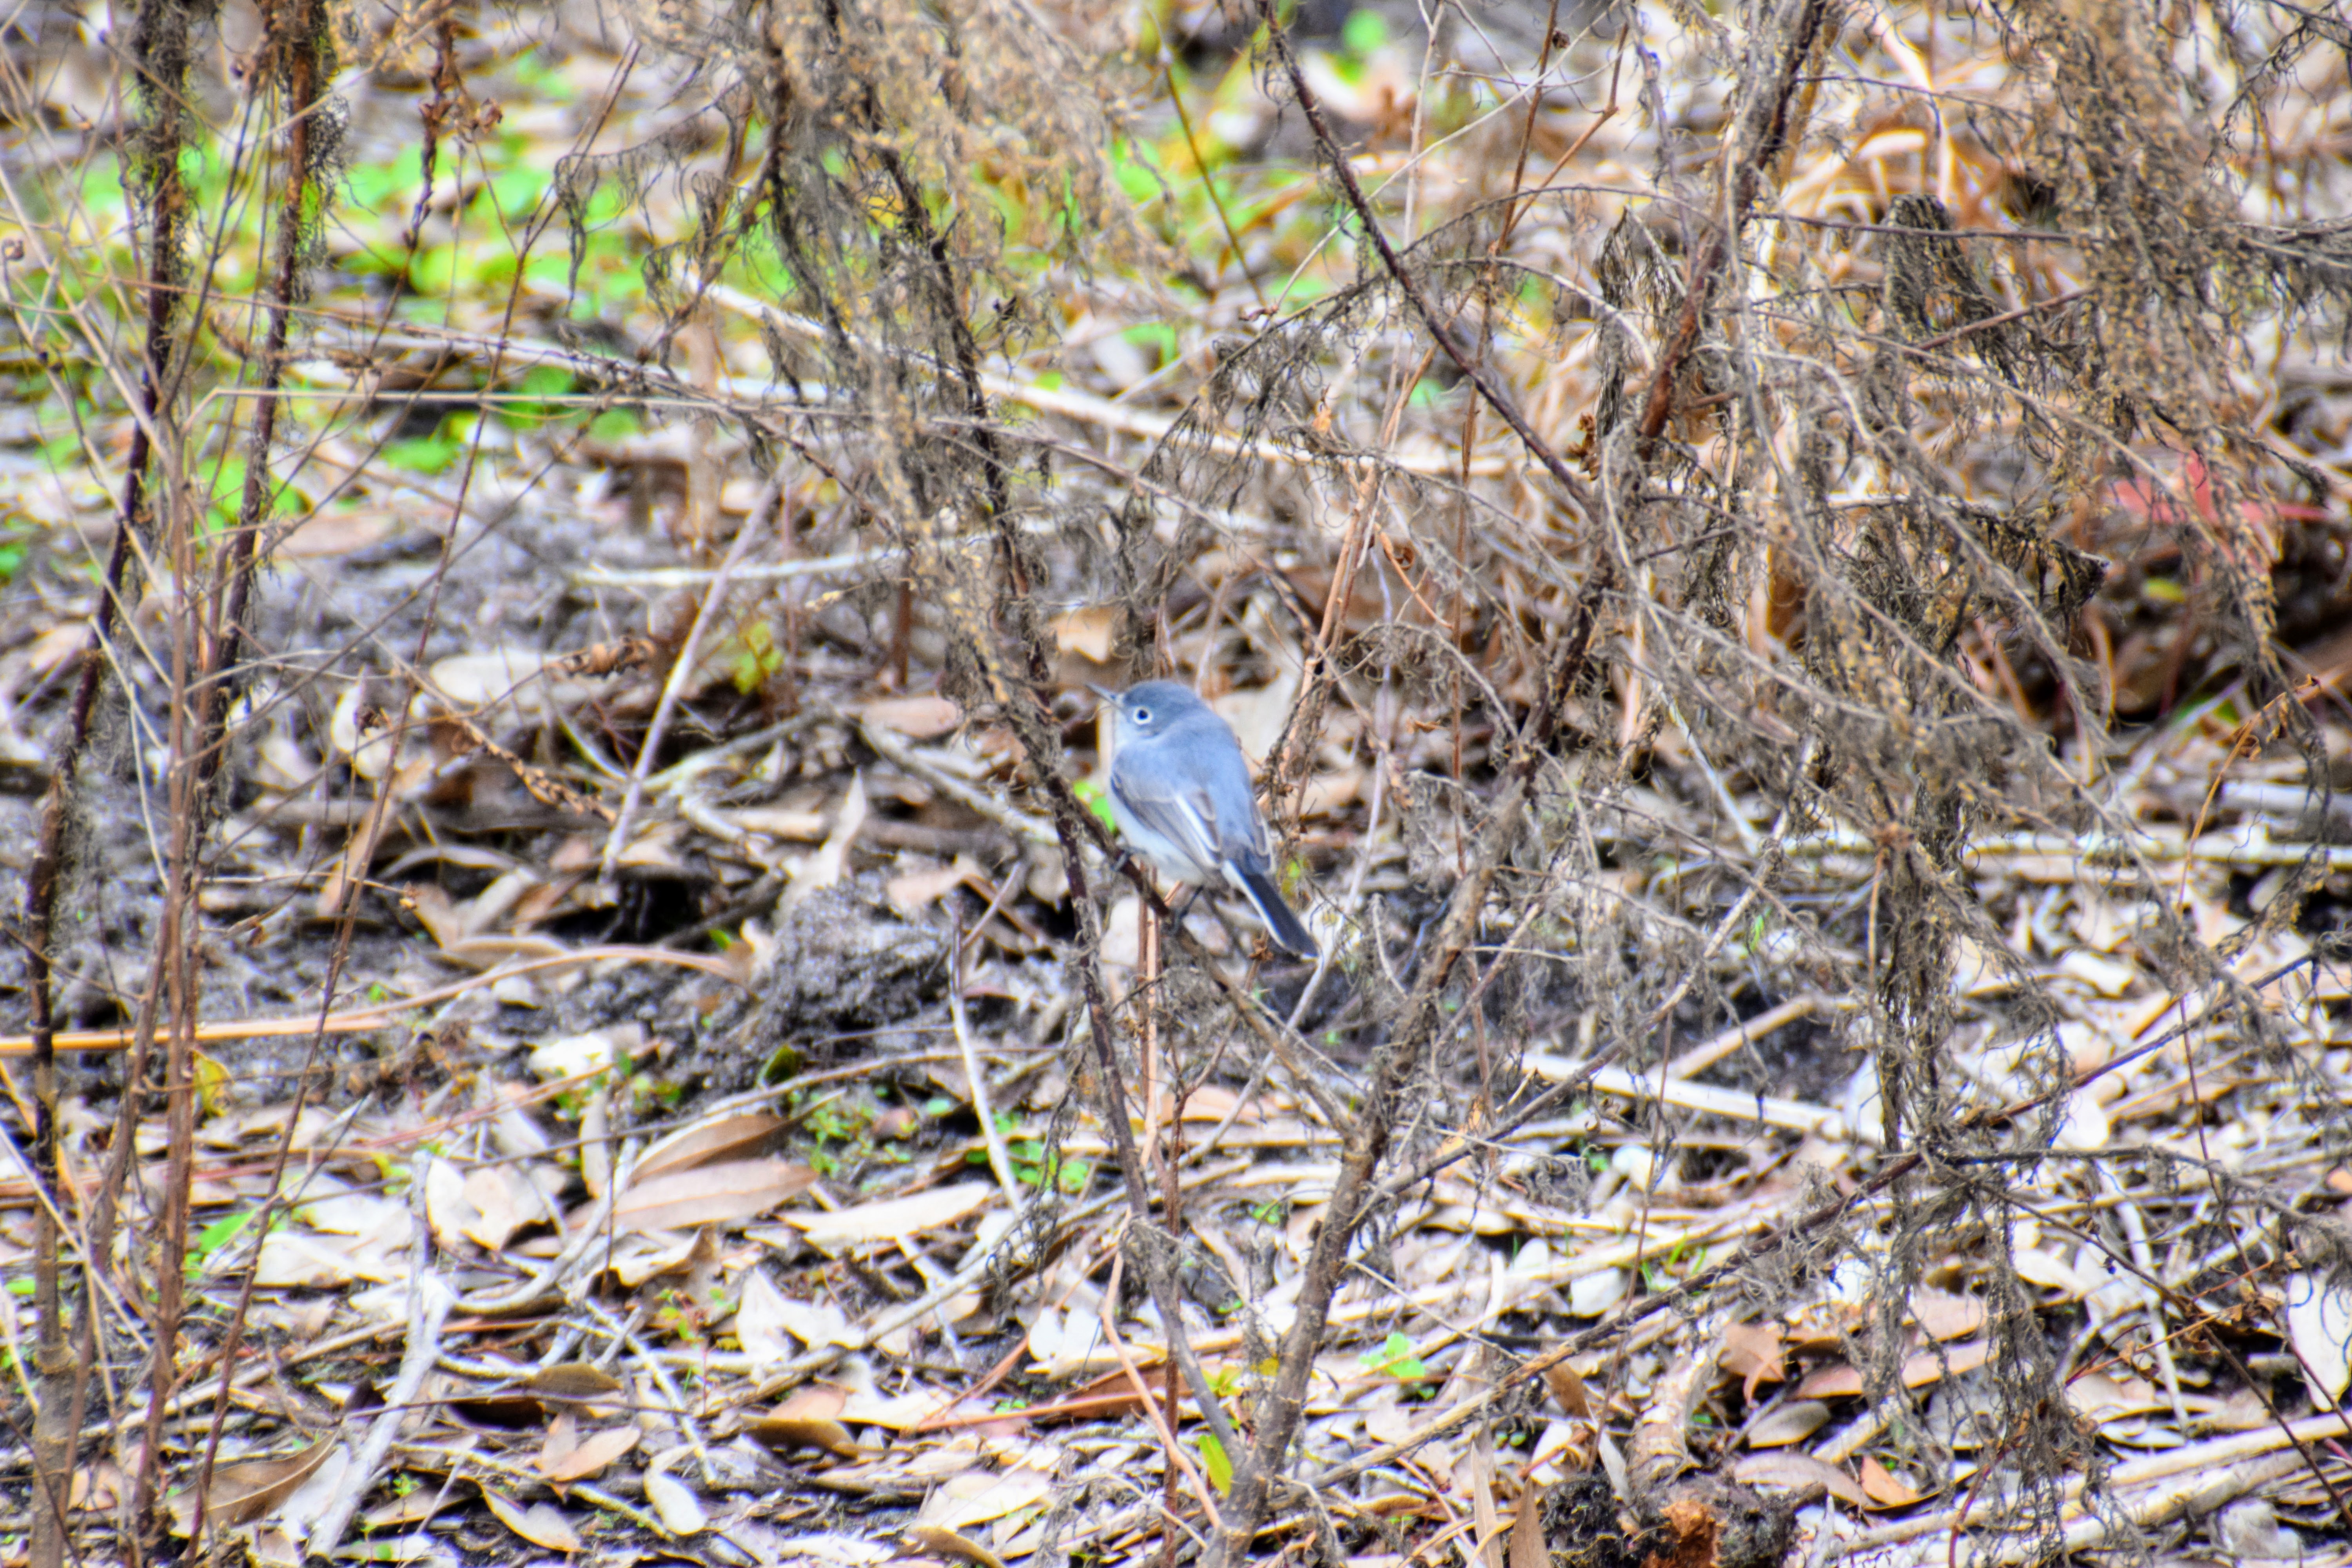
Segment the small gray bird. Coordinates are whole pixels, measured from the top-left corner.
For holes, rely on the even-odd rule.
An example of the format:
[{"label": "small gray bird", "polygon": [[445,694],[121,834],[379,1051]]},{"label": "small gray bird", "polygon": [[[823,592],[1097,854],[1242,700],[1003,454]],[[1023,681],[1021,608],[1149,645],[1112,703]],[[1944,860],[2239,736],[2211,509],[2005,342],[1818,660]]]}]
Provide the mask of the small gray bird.
[{"label": "small gray bird", "polygon": [[1187,687],[1172,681],[1148,681],[1121,693],[1092,689],[1114,706],[1114,754],[1107,790],[1114,819],[1128,847],[1171,881],[1192,885],[1224,883],[1246,897],[1278,947],[1309,960],[1318,955],[1318,942],[1286,902],[1271,873],[1269,838],[1237,737],[1225,721]]}]

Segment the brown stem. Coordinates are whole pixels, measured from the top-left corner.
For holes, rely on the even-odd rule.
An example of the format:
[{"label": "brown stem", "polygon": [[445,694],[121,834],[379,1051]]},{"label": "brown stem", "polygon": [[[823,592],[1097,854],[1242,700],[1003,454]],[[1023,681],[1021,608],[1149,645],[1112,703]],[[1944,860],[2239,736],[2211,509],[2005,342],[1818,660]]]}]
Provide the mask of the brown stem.
[{"label": "brown stem", "polygon": [[[271,31],[264,54],[281,62],[289,116],[284,190],[277,237],[277,263],[262,365],[261,396],[248,447],[247,481],[229,562],[227,603],[215,634],[205,691],[205,720],[198,758],[198,811],[226,753],[226,719],[231,678],[241,658],[239,644],[252,640],[245,624],[258,536],[267,521],[270,489],[269,453],[274,438],[283,364],[299,274],[306,204],[317,192],[310,175],[312,123],[321,92],[318,45],[328,25],[320,0],[282,0],[269,11]],[[331,1009],[335,985],[348,953],[358,881],[346,878],[337,940],[320,1001],[321,1027],[311,1038],[295,1100],[274,1162],[268,1194],[251,1234],[267,1235],[310,1082],[310,1071],[324,1038],[323,1018]],[[208,1490],[229,1404],[226,1392],[253,1297],[257,1270],[247,1269],[217,1355],[224,1381],[194,1486],[190,1540],[202,1542]],[[192,1001],[186,1023],[192,1051],[195,1020]],[[445,14],[444,70],[447,68],[446,31],[450,25]],[[179,1253],[173,1253],[165,1266],[177,1268]],[[389,773],[378,788],[389,788]]]},{"label": "brown stem", "polygon": [[320,0],[281,0],[270,7],[263,55],[278,62],[288,117],[284,188],[275,241],[277,252],[254,426],[247,445],[247,464],[237,523],[224,568],[226,602],[213,633],[202,687],[203,722],[196,738],[197,805],[200,810],[226,755],[226,725],[233,679],[251,638],[246,622],[259,535],[267,523],[273,486],[269,458],[276,432],[284,361],[290,332],[291,310],[299,284],[306,205],[319,192],[311,177],[312,133],[320,89],[319,45],[329,25]]},{"label": "brown stem", "polygon": [[1239,1441],[1185,1335],[1167,1248],[1153,1245],[1150,1236],[1151,1189],[1126,1113],[1127,1095],[1099,967],[1101,932],[1080,853],[1090,826],[1098,836],[1100,825],[1078,804],[1062,770],[1060,745],[1045,695],[1055,686],[1049,633],[1035,604],[1008,508],[1008,482],[980,377],[979,352],[961,308],[961,293],[944,237],[934,231],[910,174],[897,155],[885,150],[880,162],[901,195],[903,220],[930,259],[940,309],[953,331],[956,369],[982,447],[990,505],[1009,592],[1006,611],[1026,660],[1025,683],[1004,682],[1000,691],[1005,715],[1036,768],[1052,809],[1072,900],[1080,922],[1079,973],[1101,1079],[1097,1110],[1112,1142],[1141,1243],[1136,1249],[1168,1338],[1169,1353],[1190,1385],[1202,1418],[1229,1455],[1239,1451]]},{"label": "brown stem", "polygon": [[1664,430],[1672,413],[1675,384],[1698,338],[1706,302],[1748,216],[1764,168],[1774,162],[1784,142],[1790,92],[1826,13],[1826,0],[1784,0],[1784,7],[1795,13],[1783,25],[1785,38],[1771,58],[1771,79],[1750,83],[1740,114],[1724,150],[1724,184],[1720,211],[1710,214],[1691,256],[1681,311],[1674,331],[1659,355],[1636,432],[1644,453]]},{"label": "brown stem", "polygon": [[[58,1139],[53,943],[55,913],[77,785],[131,568],[134,537],[149,530],[147,480],[165,406],[180,289],[182,224],[188,202],[178,159],[179,97],[189,62],[184,29],[173,26],[166,0],[151,0],[141,9],[132,54],[149,99],[148,118],[166,130],[160,147],[138,164],[150,185],[145,337],[141,373],[142,415],[132,429],[118,518],[89,637],[83,647],[64,738],[54,762],[26,884],[26,940],[36,1105],[35,1168],[50,1201],[35,1205],[36,1365],[40,1393],[32,1441],[35,1497],[29,1546],[30,1568],[58,1568],[68,1542],[64,1511],[95,1336],[96,1287],[87,1279],[70,1343],[65,1329],[58,1215],[65,1194]],[[111,1235],[83,1250],[87,1268],[103,1267]]]},{"label": "brown stem", "polygon": [[1463,347],[1416,278],[1408,271],[1386,235],[1306,79],[1272,0],[1257,0],[1275,55],[1286,72],[1318,144],[1387,272],[1442,350],[1583,514],[1594,515],[1593,497],[1585,482],[1533,427],[1486,363]]},{"label": "brown stem", "polygon": [[[1348,1135],[1339,1177],[1308,1260],[1293,1326],[1281,1348],[1275,1381],[1257,1402],[1255,1446],[1248,1464],[1236,1464],[1226,1528],[1209,1557],[1213,1568],[1228,1568],[1245,1560],[1302,1412],[1317,1348],[1402,1100],[1442,1026],[1442,991],[1475,934],[1491,879],[1515,837],[1535,775],[1550,744],[1564,698],[1584,673],[1601,603],[1615,581],[1615,556],[1604,551],[1595,561],[1566,624],[1557,636],[1544,681],[1471,864],[1450,900],[1431,952],[1388,1042],[1375,1059],[1363,1110]],[[1484,363],[1463,350],[1385,236],[1305,78],[1270,0],[1258,0],[1275,57],[1285,70],[1320,150],[1389,275],[1474,387],[1587,516],[1596,515],[1589,491],[1528,424]],[[1750,92],[1727,157],[1727,209],[1736,225],[1753,200],[1758,166],[1777,148],[1788,92],[1822,17],[1823,0],[1786,0],[1798,12],[1773,59],[1773,79]],[[1661,356],[1652,398],[1658,429],[1664,427],[1674,380],[1696,337],[1696,313],[1727,253],[1730,233],[1711,227],[1713,245],[1694,257],[1691,285],[1675,349]]]}]

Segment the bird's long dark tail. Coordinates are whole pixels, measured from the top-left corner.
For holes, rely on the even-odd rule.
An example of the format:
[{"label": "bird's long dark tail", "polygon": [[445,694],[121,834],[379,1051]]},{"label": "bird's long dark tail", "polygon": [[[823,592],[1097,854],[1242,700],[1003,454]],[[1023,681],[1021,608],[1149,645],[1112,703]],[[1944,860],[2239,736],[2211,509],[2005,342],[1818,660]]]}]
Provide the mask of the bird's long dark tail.
[{"label": "bird's long dark tail", "polygon": [[1250,901],[1276,944],[1290,953],[1311,960],[1319,956],[1319,947],[1316,940],[1286,903],[1276,885],[1266,871],[1234,867],[1231,871],[1241,890]]}]

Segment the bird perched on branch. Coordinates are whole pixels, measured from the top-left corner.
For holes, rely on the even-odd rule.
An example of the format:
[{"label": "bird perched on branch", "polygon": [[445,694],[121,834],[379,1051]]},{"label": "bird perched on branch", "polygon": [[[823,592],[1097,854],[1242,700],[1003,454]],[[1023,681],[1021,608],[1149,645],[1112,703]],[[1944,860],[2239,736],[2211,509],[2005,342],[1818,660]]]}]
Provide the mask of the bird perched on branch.
[{"label": "bird perched on branch", "polygon": [[1318,943],[1286,901],[1271,872],[1269,837],[1238,739],[1228,723],[1186,686],[1171,681],[1148,681],[1119,693],[1092,687],[1114,710],[1114,748],[1107,791],[1113,816],[1127,847],[1171,881],[1193,886],[1223,883],[1247,899],[1276,946],[1309,960],[1318,955]]}]

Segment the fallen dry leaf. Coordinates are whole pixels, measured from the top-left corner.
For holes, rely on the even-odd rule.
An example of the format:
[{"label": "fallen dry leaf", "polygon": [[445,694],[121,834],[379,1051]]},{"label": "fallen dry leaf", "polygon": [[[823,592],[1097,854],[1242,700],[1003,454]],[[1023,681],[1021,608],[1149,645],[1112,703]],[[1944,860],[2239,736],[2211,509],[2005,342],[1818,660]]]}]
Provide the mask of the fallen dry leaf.
[{"label": "fallen dry leaf", "polygon": [[576,1448],[579,1441],[576,1417],[569,1410],[557,1415],[549,1424],[540,1452],[532,1460],[535,1468],[543,1468],[550,1463],[560,1462]]},{"label": "fallen dry leaf", "polygon": [[1563,1363],[1547,1369],[1544,1374],[1545,1381],[1555,1401],[1565,1414],[1574,1418],[1590,1422],[1591,1418],[1591,1405],[1582,1379],[1573,1367]]},{"label": "fallen dry leaf", "polygon": [[1747,1439],[1749,1448],[1759,1449],[1793,1445],[1811,1436],[1829,1421],[1832,1413],[1827,1404],[1818,1400],[1796,1400],[1780,1404],[1753,1423],[1748,1429]]},{"label": "fallen dry leaf", "polygon": [[969,858],[960,856],[952,865],[912,871],[892,878],[886,886],[886,892],[894,906],[906,915],[915,915],[965,881],[977,867]]},{"label": "fallen dry leaf", "polygon": [[754,1269],[744,1277],[734,1319],[734,1336],[756,1366],[766,1368],[790,1360],[799,1350],[787,1327],[783,1299],[763,1270]]},{"label": "fallen dry leaf", "polygon": [[426,1217],[436,1242],[446,1250],[461,1250],[469,1237],[468,1231],[481,1222],[480,1213],[465,1193],[465,1174],[449,1160],[435,1157],[423,1162]]},{"label": "fallen dry leaf", "polygon": [[577,1440],[575,1445],[561,1455],[543,1454],[533,1460],[533,1466],[551,1481],[561,1485],[586,1479],[598,1474],[635,1448],[643,1435],[634,1426],[624,1426],[606,1428]]},{"label": "fallen dry leaf", "polygon": [[529,1542],[546,1550],[566,1552],[578,1552],[583,1544],[577,1532],[562,1511],[553,1505],[543,1501],[522,1507],[485,1487],[482,1493],[486,1504],[508,1529]]},{"label": "fallen dry leaf", "polygon": [[1987,1318],[1984,1302],[1978,1298],[1922,1286],[1913,1291],[1910,1305],[1913,1317],[1924,1335],[1934,1342],[1958,1339],[1980,1331]]},{"label": "fallen dry leaf", "polygon": [[1538,1495],[1531,1486],[1522,1491],[1507,1540],[1505,1568],[1549,1568],[1550,1557],[1541,1521]]},{"label": "fallen dry leaf", "polygon": [[887,1396],[863,1390],[853,1391],[838,1408],[838,1416],[843,1422],[878,1426],[898,1431],[911,1429],[951,1406],[954,1396],[936,1389],[916,1385],[898,1394]]},{"label": "fallen dry leaf", "polygon": [[1889,1509],[1907,1507],[1916,1503],[1926,1495],[1892,1474],[1875,1458],[1865,1456],[1862,1461],[1860,1478],[1863,1489],[1875,1507]]},{"label": "fallen dry leaf", "polygon": [[[208,1525],[226,1528],[258,1519],[296,1490],[335,1448],[333,1438],[324,1436],[294,1454],[278,1458],[246,1461],[216,1468],[205,1498],[205,1518]],[[194,1525],[194,1495],[185,1491],[173,1496],[167,1504],[174,1534],[186,1535]]]},{"label": "fallen dry leaf", "polygon": [[517,1230],[549,1217],[545,1198],[522,1172],[509,1163],[480,1164],[464,1177],[463,1194],[476,1211],[476,1218],[463,1226],[465,1233],[490,1251],[501,1250]]},{"label": "fallen dry leaf", "polygon": [[[1972,1341],[1952,1345],[1942,1351],[1925,1351],[1911,1355],[1903,1363],[1902,1377],[1906,1386],[1919,1387],[1980,1367],[1990,1356],[1990,1344],[1984,1341]],[[1808,1375],[1795,1391],[1800,1398],[1858,1397],[1865,1390],[1863,1372],[1847,1364],[1822,1368]]]},{"label": "fallen dry leaf", "polygon": [[629,1187],[614,1204],[610,1219],[614,1230],[637,1233],[682,1229],[751,1218],[766,1214],[806,1189],[816,1178],[807,1166],[776,1158],[728,1162],[666,1174]]},{"label": "fallen dry leaf", "polygon": [[955,1223],[986,1205],[997,1191],[988,1183],[969,1183],[932,1189],[906,1197],[856,1205],[833,1213],[788,1213],[779,1216],[803,1231],[811,1244],[829,1253],[855,1247],[910,1237]]},{"label": "fallen dry leaf", "polygon": [[867,722],[878,724],[915,741],[931,740],[951,732],[964,722],[961,710],[951,700],[936,696],[912,696],[867,701],[856,710],[857,716]]},{"label": "fallen dry leaf", "polygon": [[773,1449],[806,1448],[828,1453],[851,1460],[867,1457],[867,1451],[857,1444],[846,1426],[837,1420],[823,1415],[793,1415],[779,1414],[746,1421],[743,1427],[745,1434],[762,1446]]},{"label": "fallen dry leaf", "polygon": [[777,1334],[788,1334],[803,1345],[838,1344],[856,1348],[864,1342],[859,1332],[852,1326],[845,1312],[834,1303],[796,1300],[776,1290],[761,1274],[748,1275],[737,1313],[737,1335],[751,1353],[763,1353],[753,1350],[753,1339],[782,1352],[775,1359],[784,1359],[797,1352],[797,1346],[776,1340]]},{"label": "fallen dry leaf", "polygon": [[2137,1376],[2089,1372],[2072,1378],[2067,1384],[2067,1403],[2076,1415],[2092,1423],[2103,1423],[2141,1413],[2167,1408],[2167,1404],[2151,1384]]},{"label": "fallen dry leaf", "polygon": [[263,1237],[253,1264],[256,1286],[269,1289],[326,1289],[364,1279],[384,1283],[403,1277],[405,1268],[404,1249],[392,1251],[349,1237],[322,1237],[300,1231],[277,1230]]},{"label": "fallen dry leaf", "polygon": [[586,1402],[613,1397],[625,1392],[625,1384],[590,1363],[558,1363],[536,1371],[516,1386],[545,1398],[558,1401]]},{"label": "fallen dry leaf", "polygon": [[663,1175],[719,1163],[751,1159],[769,1154],[789,1128],[784,1120],[762,1110],[723,1116],[685,1127],[651,1145],[638,1161],[635,1180],[640,1184]]},{"label": "fallen dry leaf", "polygon": [[1760,1384],[1767,1382],[1780,1382],[1785,1377],[1784,1330],[1777,1323],[1733,1323],[1723,1331],[1720,1363],[1724,1369],[1743,1379],[1743,1396],[1752,1402]]},{"label": "fallen dry leaf", "polygon": [[666,1529],[681,1537],[695,1535],[709,1526],[707,1514],[697,1493],[665,1471],[647,1471],[643,1483],[647,1500]]},{"label": "fallen dry leaf", "polygon": [[126,1489],[127,1478],[111,1461],[101,1459],[74,1472],[70,1488],[68,1508],[73,1510],[110,1511],[118,1506]]},{"label": "fallen dry leaf", "polygon": [[950,1528],[936,1525],[916,1524],[908,1527],[905,1532],[907,1537],[941,1556],[973,1564],[978,1568],[1005,1568],[1001,1560],[989,1550]]},{"label": "fallen dry leaf", "polygon": [[1729,1467],[1733,1479],[1753,1487],[1801,1491],[1818,1485],[1841,1501],[1856,1510],[1871,1507],[1871,1498],[1849,1474],[1811,1456],[1789,1450],[1743,1455]]},{"label": "fallen dry leaf", "polygon": [[464,1499],[450,1486],[425,1486],[367,1511],[361,1517],[367,1531],[379,1532],[426,1522],[446,1509],[462,1504]]},{"label": "fallen dry leaf", "polygon": [[946,1479],[927,1498],[918,1512],[918,1522],[956,1530],[991,1521],[1043,1500],[1052,1489],[1052,1477],[1023,1467],[1001,1474],[984,1469],[968,1469]]}]

